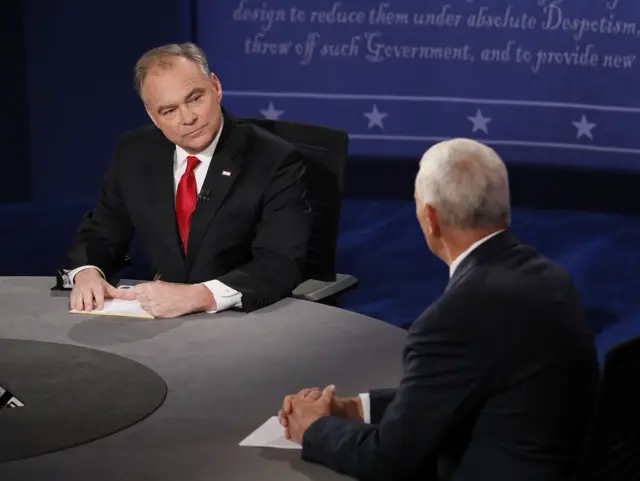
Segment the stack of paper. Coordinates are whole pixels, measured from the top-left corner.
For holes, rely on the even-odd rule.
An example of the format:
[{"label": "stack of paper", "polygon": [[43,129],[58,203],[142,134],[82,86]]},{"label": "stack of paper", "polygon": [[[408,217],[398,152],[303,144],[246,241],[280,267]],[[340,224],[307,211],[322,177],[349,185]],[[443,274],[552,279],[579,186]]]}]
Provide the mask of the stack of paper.
[{"label": "stack of paper", "polygon": [[[141,318],[153,318],[153,316],[142,308],[138,300],[132,300],[113,299],[109,300],[105,300],[103,309],[99,310],[86,311],[84,310],[70,310],[71,313],[80,314],[87,314],[113,316],[119,316]],[[119,289],[129,289],[133,286],[120,286]]]},{"label": "stack of paper", "polygon": [[301,449],[302,447],[297,442],[290,441],[285,438],[284,429],[281,425],[277,416],[274,416],[269,419],[261,426],[242,441],[238,445],[248,447],[261,447],[285,449]]}]

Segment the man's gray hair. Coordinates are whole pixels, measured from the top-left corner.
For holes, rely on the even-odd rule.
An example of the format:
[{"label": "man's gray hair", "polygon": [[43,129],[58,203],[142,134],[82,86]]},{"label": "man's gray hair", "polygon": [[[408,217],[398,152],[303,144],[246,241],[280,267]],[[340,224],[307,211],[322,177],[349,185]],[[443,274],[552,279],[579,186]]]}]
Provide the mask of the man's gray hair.
[{"label": "man's gray hair", "polygon": [[203,50],[193,43],[185,43],[181,44],[170,44],[154,48],[148,51],[140,57],[135,66],[134,75],[134,87],[140,96],[143,83],[150,69],[155,66],[161,66],[172,67],[172,58],[185,58],[197,63],[205,76],[209,77],[210,72],[206,56]]},{"label": "man's gray hair", "polygon": [[418,202],[431,205],[436,209],[447,226],[458,229],[484,229],[504,226],[510,224],[510,198],[508,174],[505,164],[496,152],[488,146],[473,140],[459,138],[438,143],[426,151],[420,162],[420,167],[415,182],[415,194]]}]

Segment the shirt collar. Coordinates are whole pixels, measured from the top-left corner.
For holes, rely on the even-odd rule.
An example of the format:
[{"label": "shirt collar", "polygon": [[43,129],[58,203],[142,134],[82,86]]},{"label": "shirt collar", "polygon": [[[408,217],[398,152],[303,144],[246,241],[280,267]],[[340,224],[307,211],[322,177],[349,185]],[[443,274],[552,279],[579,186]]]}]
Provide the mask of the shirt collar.
[{"label": "shirt collar", "polygon": [[[194,156],[200,160],[201,164],[207,165],[210,163],[213,156],[217,147],[223,128],[224,124],[224,118],[221,118],[221,124],[217,134],[211,144],[202,151]],[[187,156],[193,155],[187,152],[180,146],[176,145],[176,166],[180,166],[186,163]]]},{"label": "shirt collar", "polygon": [[450,277],[452,277],[456,269],[465,258],[475,249],[483,243],[505,230],[499,230],[479,240],[474,243],[462,253],[451,263],[450,268]]}]

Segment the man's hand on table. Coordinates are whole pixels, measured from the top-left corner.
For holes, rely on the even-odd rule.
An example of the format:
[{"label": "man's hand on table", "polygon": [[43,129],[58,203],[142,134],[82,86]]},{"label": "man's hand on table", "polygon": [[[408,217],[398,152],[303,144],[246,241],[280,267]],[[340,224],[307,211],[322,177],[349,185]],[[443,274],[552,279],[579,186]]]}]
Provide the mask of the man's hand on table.
[{"label": "man's hand on table", "polygon": [[204,284],[196,284],[192,285],[171,283],[160,281],[153,281],[139,284],[127,292],[127,298],[137,299],[143,309],[157,318],[169,318],[178,317],[192,312],[211,311],[216,310],[216,303],[212,293]]},{"label": "man's hand on table", "polygon": [[70,307],[74,310],[92,311],[94,309],[100,310],[104,308],[104,299],[138,300],[142,308],[157,318],[165,318],[178,317],[192,312],[205,311],[212,311],[216,309],[215,299],[211,291],[203,284],[190,285],[169,283],[161,281],[147,282],[139,284],[132,289],[128,290],[117,289],[109,284],[96,269],[89,268],[81,271],[74,277],[74,286],[70,295]]},{"label": "man's hand on table", "polygon": [[285,438],[302,444],[304,433],[313,422],[324,416],[331,416],[363,422],[364,420],[362,404],[359,397],[347,398],[340,398],[335,395],[335,386],[328,386],[323,390],[317,387],[304,389],[294,395],[289,395],[284,398],[283,405],[279,412],[279,419],[281,424],[285,429]]},{"label": "man's hand on table", "polygon": [[90,268],[81,271],[74,277],[74,286],[70,294],[70,308],[74,310],[92,311],[94,308],[98,310],[103,309],[105,299],[120,298],[120,292],[114,287],[109,284],[96,269]]}]

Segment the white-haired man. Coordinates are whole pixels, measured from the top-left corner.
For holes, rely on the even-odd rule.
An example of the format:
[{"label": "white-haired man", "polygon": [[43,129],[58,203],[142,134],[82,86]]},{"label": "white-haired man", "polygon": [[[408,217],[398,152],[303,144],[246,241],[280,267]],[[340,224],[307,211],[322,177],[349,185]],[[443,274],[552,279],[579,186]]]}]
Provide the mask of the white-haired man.
[{"label": "white-haired man", "polygon": [[469,139],[456,139],[436,144],[423,155],[415,184],[416,214],[431,251],[450,266],[450,280],[444,294],[411,325],[403,358],[404,375],[397,389],[375,391],[353,398],[336,398],[335,387],[307,389],[285,398],[280,415],[288,437],[302,443],[302,458],[361,479],[374,480],[437,479],[509,481],[546,481],[566,479],[576,465],[589,423],[598,382],[598,365],[594,340],[585,320],[579,296],[569,275],[531,247],[521,244],[510,231],[510,199],[507,169],[493,149]]}]

